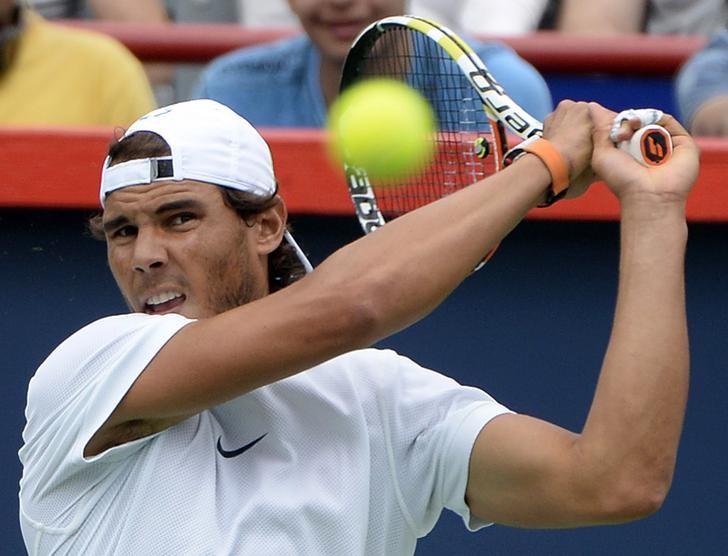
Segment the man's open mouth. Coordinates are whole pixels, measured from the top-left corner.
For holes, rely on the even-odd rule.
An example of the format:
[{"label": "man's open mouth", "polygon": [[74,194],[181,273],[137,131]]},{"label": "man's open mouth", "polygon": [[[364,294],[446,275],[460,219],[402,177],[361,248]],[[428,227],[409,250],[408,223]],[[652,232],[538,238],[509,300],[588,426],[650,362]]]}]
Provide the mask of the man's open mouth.
[{"label": "man's open mouth", "polygon": [[144,311],[149,314],[160,314],[169,312],[180,306],[186,300],[186,296],[182,293],[169,291],[157,294],[148,298],[144,304]]}]

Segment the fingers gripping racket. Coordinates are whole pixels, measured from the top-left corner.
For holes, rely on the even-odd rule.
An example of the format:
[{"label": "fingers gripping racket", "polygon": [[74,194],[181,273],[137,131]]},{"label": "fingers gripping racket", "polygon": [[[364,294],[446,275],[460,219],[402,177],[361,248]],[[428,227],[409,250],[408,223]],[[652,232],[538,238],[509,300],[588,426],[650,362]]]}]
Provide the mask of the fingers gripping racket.
[{"label": "fingers gripping racket", "polygon": [[[404,82],[425,97],[433,109],[439,130],[433,138],[435,157],[424,169],[393,184],[391,180],[383,182],[370,178],[364,169],[345,163],[346,179],[357,217],[365,233],[370,233],[396,217],[443,197],[493,174],[502,168],[508,148],[508,133],[512,134],[523,140],[542,136],[543,124],[514,102],[490,73],[478,55],[452,31],[432,21],[413,16],[395,16],[382,19],[370,25],[355,40],[345,61],[340,88],[341,92],[365,79],[386,77]],[[492,250],[478,268],[490,257]]]}]

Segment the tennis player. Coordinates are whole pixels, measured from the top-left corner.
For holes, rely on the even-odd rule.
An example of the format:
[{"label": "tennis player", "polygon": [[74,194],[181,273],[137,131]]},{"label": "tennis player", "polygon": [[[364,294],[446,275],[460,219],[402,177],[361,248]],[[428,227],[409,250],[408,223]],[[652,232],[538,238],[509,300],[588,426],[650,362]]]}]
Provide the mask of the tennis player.
[{"label": "tennis player", "polygon": [[[662,119],[675,141],[674,157],[664,166],[646,169],[614,147],[608,136],[614,114],[594,104],[563,102],[544,124],[549,160],[529,152],[496,175],[394,221],[337,252],[309,274],[286,229],[286,207],[278,194],[268,146],[246,121],[215,101],[197,100],[161,108],[136,121],[108,152],[99,189],[103,212],[94,222],[107,238],[109,266],[132,312],[95,321],[63,341],[39,368],[29,384],[20,491],[20,523],[30,555],[406,555],[414,552],[417,539],[430,532],[444,507],[457,512],[472,531],[493,522],[522,527],[565,527],[622,522],[646,516],[659,508],[670,486],[686,402],[688,361],[683,275],[686,236],[685,201],[698,169],[697,147],[670,116]],[[556,168],[571,175],[571,196],[584,192],[595,170],[620,200],[622,215],[620,282],[614,325],[594,399],[583,429],[577,433],[507,409],[482,390],[461,385],[398,354],[366,347],[424,317],[454,290],[480,260],[531,209],[548,197]],[[618,137],[629,137],[635,124],[629,119]]]}]

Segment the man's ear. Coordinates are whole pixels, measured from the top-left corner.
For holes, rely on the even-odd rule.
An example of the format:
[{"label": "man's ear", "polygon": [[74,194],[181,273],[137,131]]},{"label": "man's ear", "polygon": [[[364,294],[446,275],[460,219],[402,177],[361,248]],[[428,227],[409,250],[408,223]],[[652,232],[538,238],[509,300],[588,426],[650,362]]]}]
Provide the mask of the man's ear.
[{"label": "man's ear", "polygon": [[285,204],[281,198],[277,196],[276,203],[272,206],[256,215],[257,227],[258,231],[257,238],[257,250],[260,255],[267,255],[274,251],[281,243],[286,227],[288,213]]}]

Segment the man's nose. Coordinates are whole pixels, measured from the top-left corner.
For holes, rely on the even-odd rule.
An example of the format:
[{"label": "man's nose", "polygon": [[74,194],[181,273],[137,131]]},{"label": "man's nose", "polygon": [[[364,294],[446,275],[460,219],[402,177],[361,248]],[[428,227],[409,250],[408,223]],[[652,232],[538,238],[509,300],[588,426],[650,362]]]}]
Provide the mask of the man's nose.
[{"label": "man's nose", "polygon": [[133,265],[134,270],[142,272],[146,272],[163,267],[167,262],[167,251],[162,237],[157,231],[140,229],[135,240],[134,248]]}]

